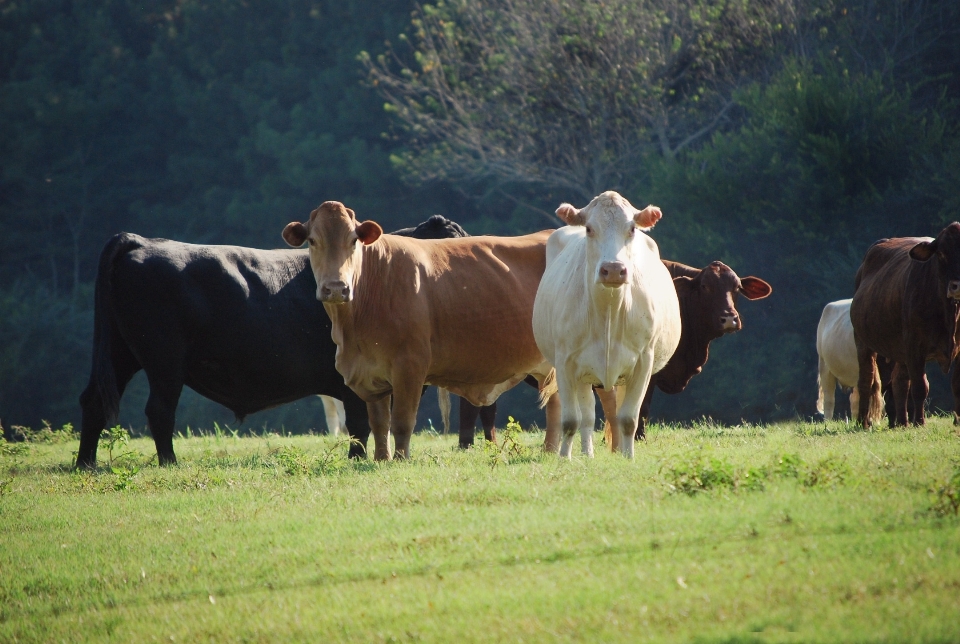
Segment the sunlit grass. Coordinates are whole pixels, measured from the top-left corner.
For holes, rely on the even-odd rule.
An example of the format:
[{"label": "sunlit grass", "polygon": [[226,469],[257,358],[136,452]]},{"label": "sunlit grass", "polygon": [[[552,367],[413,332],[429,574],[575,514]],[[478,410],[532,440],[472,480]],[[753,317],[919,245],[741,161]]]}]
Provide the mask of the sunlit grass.
[{"label": "sunlit grass", "polygon": [[960,464],[960,437],[947,419],[935,419],[923,429],[861,431],[847,423],[725,426],[705,420],[686,428],[654,425],[633,463],[599,449],[596,459],[564,461],[537,452],[542,433],[520,434],[518,446],[457,451],[455,437],[417,434],[410,463],[349,462],[344,443],[322,436],[237,436],[225,431],[175,441],[180,466],[158,468],[148,438],[116,445],[112,469],[102,448],[96,472],[74,472],[71,466],[77,442],[53,440],[6,447],[0,454],[0,641],[152,640],[333,641],[960,641],[960,522],[948,499]]}]

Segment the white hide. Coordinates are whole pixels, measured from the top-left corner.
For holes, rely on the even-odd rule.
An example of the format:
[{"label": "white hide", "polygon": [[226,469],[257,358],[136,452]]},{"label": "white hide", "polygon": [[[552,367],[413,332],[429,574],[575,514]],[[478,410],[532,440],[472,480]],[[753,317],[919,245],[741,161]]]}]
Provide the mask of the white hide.
[{"label": "white hide", "polygon": [[852,389],[850,400],[853,419],[857,419],[859,403],[857,384],[859,373],[857,354],[852,323],[850,317],[851,298],[829,303],[824,307],[818,326],[816,343],[819,359],[818,382],[819,395],[816,408],[818,412],[823,414],[826,420],[832,420],[834,416],[836,387],[838,382],[843,389]]},{"label": "white hide", "polygon": [[[624,386],[623,402],[617,413],[624,436],[620,446],[625,456],[632,458],[639,408],[652,374],[665,367],[679,343],[681,328],[679,303],[669,272],[660,260],[657,244],[642,231],[649,230],[634,223],[649,219],[631,204],[616,192],[605,192],[579,211],[565,204],[557,213],[567,221],[581,223],[556,230],[547,241],[547,265],[536,295],[533,316],[534,335],[541,353],[556,368],[556,384],[560,398],[563,435],[560,454],[570,458],[573,436],[579,428],[583,453],[592,456],[595,415],[592,386],[599,385],[608,390],[616,385]],[[602,262],[621,262],[627,269],[626,283],[617,287],[603,286],[598,276]]]},{"label": "white hide", "polygon": [[328,435],[332,436],[336,436],[347,433],[344,407],[340,400],[324,395],[320,395],[321,400],[324,408],[327,426]]}]

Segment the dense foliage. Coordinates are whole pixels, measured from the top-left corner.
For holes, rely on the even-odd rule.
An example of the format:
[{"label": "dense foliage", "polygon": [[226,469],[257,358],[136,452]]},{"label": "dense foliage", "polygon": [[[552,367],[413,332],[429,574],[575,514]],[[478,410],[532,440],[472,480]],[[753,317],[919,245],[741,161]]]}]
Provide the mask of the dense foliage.
[{"label": "dense foliage", "polygon": [[[40,419],[79,424],[78,396],[89,370],[92,288],[98,253],[108,236],[121,230],[187,241],[277,247],[281,227],[326,199],[338,199],[388,228],[411,225],[438,211],[459,221],[472,233],[515,234],[557,225],[550,213],[565,199],[581,205],[599,189],[617,188],[636,204],[658,203],[666,215],[654,233],[664,256],[700,266],[715,258],[772,283],[775,295],[760,303],[742,303],[745,331],[714,343],[713,358],[684,395],[654,399],[654,416],[761,420],[811,413],[816,390],[814,332],[822,304],[851,294],[854,271],[868,243],[882,236],[934,234],[943,223],[959,218],[960,10],[952,0],[811,0],[806,2],[707,0],[624,2],[513,0],[420,4],[379,0],[287,0],[280,2],[221,0],[0,0],[0,415],[5,422],[38,426]],[[251,418],[251,423],[284,423],[292,430],[319,426],[319,404],[309,401]],[[230,416],[195,396],[184,396],[178,424],[209,425]],[[143,384],[136,380],[125,402],[125,422],[142,423]],[[506,395],[506,411],[526,421],[537,417],[525,392]],[[942,375],[932,376],[936,405],[950,407]]]}]

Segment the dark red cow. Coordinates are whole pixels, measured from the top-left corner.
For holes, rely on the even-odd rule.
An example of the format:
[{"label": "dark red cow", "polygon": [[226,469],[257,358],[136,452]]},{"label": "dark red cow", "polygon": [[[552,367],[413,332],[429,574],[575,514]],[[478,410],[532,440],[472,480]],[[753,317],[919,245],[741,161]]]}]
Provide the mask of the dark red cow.
[{"label": "dark red cow", "polygon": [[750,300],[763,299],[771,294],[773,288],[762,279],[751,276],[740,278],[731,268],[717,260],[701,270],[675,262],[663,260],[673,279],[680,305],[682,329],[680,342],[673,356],[664,368],[654,375],[641,406],[637,437],[643,438],[655,386],[667,394],[681,393],[694,376],[700,373],[708,358],[710,342],[726,334],[738,332],[743,326],[736,307],[738,296],[742,295]]},{"label": "dark red cow", "polygon": [[[925,362],[935,359],[946,374],[958,351],[958,314],[960,310],[960,223],[954,222],[942,230],[935,239],[918,237],[882,239],[869,248],[857,273],[851,313],[859,365],[860,417],[865,428],[870,426],[867,414],[872,405],[880,404],[879,387],[873,381],[878,354],[906,369],[906,378],[894,376],[895,390],[908,404],[897,404],[895,424],[907,424],[907,415],[914,425],[924,425],[924,405],[929,389],[924,374]],[[960,369],[954,369],[952,384],[955,400],[960,399]]]}]

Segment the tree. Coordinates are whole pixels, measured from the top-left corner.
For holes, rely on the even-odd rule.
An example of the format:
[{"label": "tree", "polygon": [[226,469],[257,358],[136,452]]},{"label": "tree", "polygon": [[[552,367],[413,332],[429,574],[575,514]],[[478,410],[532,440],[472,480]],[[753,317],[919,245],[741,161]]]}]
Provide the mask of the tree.
[{"label": "tree", "polygon": [[403,128],[407,150],[394,158],[410,180],[420,182],[435,179],[486,179],[564,189],[585,200],[604,190],[619,187],[625,175],[635,174],[641,153],[653,147],[669,158],[715,129],[733,104],[729,97],[747,69],[766,54],[777,34],[791,27],[795,19],[791,2],[776,0],[749,3],[736,0],[612,0],[604,2],[576,0],[451,0],[424,6],[414,14],[411,36],[401,35],[406,51],[396,48],[376,58],[362,54],[371,81]]}]

